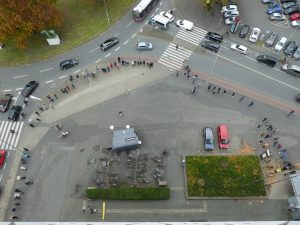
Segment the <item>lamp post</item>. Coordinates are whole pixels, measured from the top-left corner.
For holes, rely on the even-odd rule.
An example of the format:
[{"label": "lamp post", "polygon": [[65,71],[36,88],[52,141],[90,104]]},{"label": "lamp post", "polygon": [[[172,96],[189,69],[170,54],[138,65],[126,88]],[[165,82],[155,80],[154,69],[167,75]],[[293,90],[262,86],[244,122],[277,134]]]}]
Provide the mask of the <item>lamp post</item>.
[{"label": "lamp post", "polygon": [[206,84],[211,82],[211,74],[215,66],[219,56],[219,54],[217,54],[217,56],[214,61],[210,71],[209,73],[208,82],[207,80]]},{"label": "lamp post", "polygon": [[106,14],[108,22],[109,24],[109,17],[106,3],[106,0],[104,0],[104,4],[106,12]]}]

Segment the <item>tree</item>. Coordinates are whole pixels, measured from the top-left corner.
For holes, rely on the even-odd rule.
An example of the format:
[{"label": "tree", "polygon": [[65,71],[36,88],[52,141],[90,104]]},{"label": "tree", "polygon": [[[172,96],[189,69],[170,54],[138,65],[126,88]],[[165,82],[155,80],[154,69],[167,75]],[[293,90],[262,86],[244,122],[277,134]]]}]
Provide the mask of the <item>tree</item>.
[{"label": "tree", "polygon": [[40,31],[46,28],[51,28],[60,26],[62,21],[62,15],[60,11],[55,7],[56,0],[1,0],[0,9],[0,43],[4,43],[8,40],[13,39],[16,43],[17,47],[22,48],[27,47],[27,40],[32,34]]}]

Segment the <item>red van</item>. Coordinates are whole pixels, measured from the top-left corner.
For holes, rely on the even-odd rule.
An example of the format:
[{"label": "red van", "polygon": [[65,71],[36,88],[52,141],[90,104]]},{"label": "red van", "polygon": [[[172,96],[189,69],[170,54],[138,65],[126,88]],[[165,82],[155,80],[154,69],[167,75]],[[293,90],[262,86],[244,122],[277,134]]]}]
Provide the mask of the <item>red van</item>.
[{"label": "red van", "polygon": [[221,124],[217,127],[218,136],[218,140],[219,148],[222,149],[228,149],[229,147],[229,134],[227,125]]}]

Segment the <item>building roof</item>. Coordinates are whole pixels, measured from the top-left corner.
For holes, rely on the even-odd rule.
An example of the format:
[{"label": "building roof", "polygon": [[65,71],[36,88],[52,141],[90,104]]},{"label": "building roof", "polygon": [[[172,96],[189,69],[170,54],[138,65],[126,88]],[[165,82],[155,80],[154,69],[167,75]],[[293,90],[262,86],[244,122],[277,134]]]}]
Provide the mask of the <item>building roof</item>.
[{"label": "building roof", "polygon": [[117,130],[113,131],[112,147],[113,151],[115,149],[120,149],[132,146],[137,146],[139,143],[138,137],[133,128],[127,128],[129,129],[125,129]]}]

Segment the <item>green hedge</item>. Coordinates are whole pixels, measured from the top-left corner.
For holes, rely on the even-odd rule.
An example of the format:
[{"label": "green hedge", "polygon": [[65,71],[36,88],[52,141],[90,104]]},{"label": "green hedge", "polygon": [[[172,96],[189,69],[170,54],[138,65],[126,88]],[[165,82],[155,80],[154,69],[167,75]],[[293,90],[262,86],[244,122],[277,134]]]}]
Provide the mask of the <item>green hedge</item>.
[{"label": "green hedge", "polygon": [[112,188],[106,189],[94,188],[90,188],[86,190],[86,192],[87,198],[92,199],[100,199],[121,200],[165,200],[169,199],[170,191],[171,190],[167,187],[154,187],[150,188]]}]

